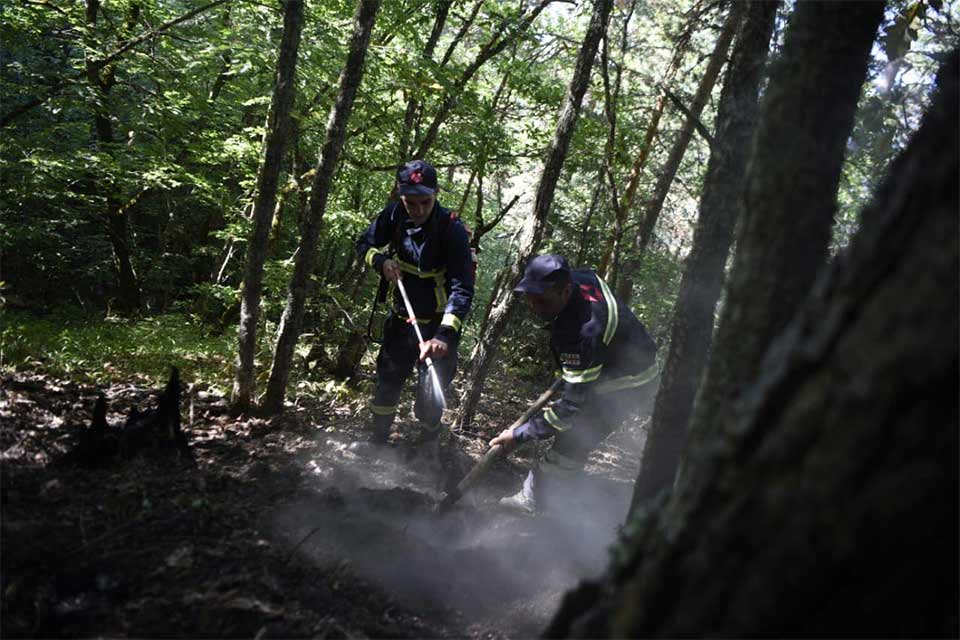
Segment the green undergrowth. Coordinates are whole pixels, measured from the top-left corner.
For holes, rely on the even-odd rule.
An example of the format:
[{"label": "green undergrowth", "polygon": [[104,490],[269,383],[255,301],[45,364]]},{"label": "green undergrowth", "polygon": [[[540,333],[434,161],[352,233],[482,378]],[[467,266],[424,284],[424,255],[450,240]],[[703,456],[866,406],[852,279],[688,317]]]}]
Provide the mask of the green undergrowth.
[{"label": "green undergrowth", "polygon": [[[152,386],[162,386],[168,378],[171,366],[179,367],[183,383],[201,383],[210,390],[227,396],[233,382],[237,343],[236,327],[220,332],[191,314],[174,313],[142,318],[93,317],[67,309],[41,315],[20,311],[0,310],[0,369],[28,369],[70,379],[79,383],[100,385],[118,382],[135,382]],[[369,384],[362,380],[336,381],[320,370],[305,371],[301,360],[310,349],[310,339],[303,339],[297,347],[297,360],[290,377],[287,396],[290,401],[310,400],[362,406],[370,391]],[[269,369],[270,345],[263,344],[258,358],[257,381],[262,393]],[[264,341],[274,334],[275,327],[268,327]]]},{"label": "green undergrowth", "polygon": [[166,380],[171,366],[178,366],[184,382],[201,381],[226,388],[231,381],[237,337],[234,328],[219,335],[213,334],[196,318],[183,314],[172,314],[136,319],[89,317],[67,310],[41,315],[8,310],[0,312],[0,366],[7,368],[32,368],[79,381],[99,384],[124,380],[147,379],[156,384]]}]

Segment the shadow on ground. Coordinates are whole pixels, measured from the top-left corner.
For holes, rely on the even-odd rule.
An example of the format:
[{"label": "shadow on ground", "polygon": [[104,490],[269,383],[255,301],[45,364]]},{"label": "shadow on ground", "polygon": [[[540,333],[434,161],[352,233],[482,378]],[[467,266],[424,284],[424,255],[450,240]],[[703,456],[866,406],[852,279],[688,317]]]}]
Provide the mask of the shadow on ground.
[{"label": "shadow on ground", "polygon": [[[446,515],[433,512],[443,490],[479,457],[487,439],[513,419],[486,406],[485,430],[448,436],[447,457],[423,456],[414,426],[401,421],[394,446],[376,450],[353,444],[364,437],[360,421],[342,407],[293,407],[282,419],[231,418],[223,398],[213,391],[191,386],[185,393],[184,420],[196,462],[142,458],[99,471],[57,468],[49,463],[72,444],[77,426],[88,422],[96,391],[32,371],[0,377],[0,441],[2,502],[0,588],[3,637],[149,636],[264,637],[527,637],[538,634],[556,608],[563,592],[601,570],[629,499],[640,433],[636,426],[614,435],[592,460],[586,492],[565,508],[536,518],[509,513],[495,505],[498,498],[519,488],[524,462],[515,457],[496,465],[485,482]],[[157,394],[145,387],[115,385],[105,389],[115,424],[130,407],[147,405]],[[519,393],[504,410],[512,413],[526,401]]]}]

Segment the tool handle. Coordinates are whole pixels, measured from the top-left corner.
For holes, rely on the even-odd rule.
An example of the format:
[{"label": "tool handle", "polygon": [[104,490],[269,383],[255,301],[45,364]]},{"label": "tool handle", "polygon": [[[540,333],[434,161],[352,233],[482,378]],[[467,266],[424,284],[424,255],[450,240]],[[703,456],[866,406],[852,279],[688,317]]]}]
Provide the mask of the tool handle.
[{"label": "tool handle", "polygon": [[[495,460],[507,451],[503,445],[497,444],[490,448],[481,459],[447,496],[445,496],[439,506],[440,510],[444,510],[450,507],[480,479],[487,471]],[[526,422],[530,417],[545,405],[552,395],[562,385],[562,379],[558,378],[509,428],[514,429]]]},{"label": "tool handle", "polygon": [[404,286],[401,278],[396,281],[398,287],[400,291],[409,319],[414,326],[419,342],[424,342],[420,328],[409,298]]},{"label": "tool handle", "polygon": [[535,402],[508,428],[512,430],[520,426],[526,422],[538,411],[543,407],[550,398],[554,392],[558,390],[562,383],[562,378],[557,378],[551,386],[539,396]]},{"label": "tool handle", "polygon": [[[396,281],[401,294],[408,316],[414,327],[419,345],[425,342],[409,298],[406,291],[401,278]],[[429,356],[424,359],[432,378],[437,389],[440,393],[441,400],[443,408],[446,409],[447,405],[445,398],[442,392],[442,386],[432,360]]]}]

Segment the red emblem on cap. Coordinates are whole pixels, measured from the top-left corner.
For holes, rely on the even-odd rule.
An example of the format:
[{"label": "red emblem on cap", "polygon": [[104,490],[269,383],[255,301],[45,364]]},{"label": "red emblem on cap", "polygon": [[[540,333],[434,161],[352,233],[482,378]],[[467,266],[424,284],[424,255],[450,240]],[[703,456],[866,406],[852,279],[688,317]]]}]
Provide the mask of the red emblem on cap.
[{"label": "red emblem on cap", "polygon": [[423,180],[422,171],[418,169],[410,173],[410,179],[409,177],[411,183],[418,184],[422,183]]}]

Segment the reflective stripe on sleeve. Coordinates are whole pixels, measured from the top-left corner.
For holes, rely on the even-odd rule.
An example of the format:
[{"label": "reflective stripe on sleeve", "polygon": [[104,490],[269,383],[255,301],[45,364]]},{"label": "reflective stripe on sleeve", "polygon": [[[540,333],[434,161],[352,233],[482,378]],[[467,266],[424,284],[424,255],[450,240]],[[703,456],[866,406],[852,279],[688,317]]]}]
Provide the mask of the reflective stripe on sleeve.
[{"label": "reflective stripe on sleeve", "polygon": [[373,267],[373,258],[377,255],[382,253],[375,248],[370,248],[365,256],[365,261],[367,265]]},{"label": "reflective stripe on sleeve", "polygon": [[441,325],[445,325],[453,328],[454,330],[459,331],[462,325],[462,321],[455,314],[449,313],[445,313],[442,318]]},{"label": "reflective stripe on sleeve", "polygon": [[561,432],[568,430],[571,426],[564,423],[555,413],[552,408],[549,408],[544,411],[543,415],[546,421],[555,429]]}]

